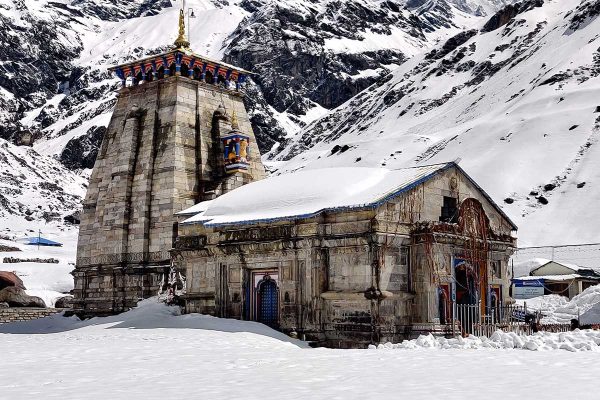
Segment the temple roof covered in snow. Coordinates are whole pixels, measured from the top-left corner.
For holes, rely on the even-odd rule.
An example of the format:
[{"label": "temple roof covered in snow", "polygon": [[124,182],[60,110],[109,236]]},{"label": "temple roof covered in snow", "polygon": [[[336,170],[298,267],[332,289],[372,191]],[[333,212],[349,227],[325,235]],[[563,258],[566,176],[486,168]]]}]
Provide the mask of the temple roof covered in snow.
[{"label": "temple roof covered in snow", "polygon": [[247,224],[292,219],[310,218],[324,212],[349,210],[365,208],[374,208],[411,189],[449,168],[456,167],[474,184],[478,187],[499,213],[509,221],[516,231],[516,227],[510,220],[482,189],[455,163],[447,163],[391,170],[382,168],[345,167],[305,170],[273,177],[248,184],[208,202],[200,203],[178,214],[183,216],[194,215],[183,221],[183,224],[201,223],[207,226],[216,226],[232,224]]}]

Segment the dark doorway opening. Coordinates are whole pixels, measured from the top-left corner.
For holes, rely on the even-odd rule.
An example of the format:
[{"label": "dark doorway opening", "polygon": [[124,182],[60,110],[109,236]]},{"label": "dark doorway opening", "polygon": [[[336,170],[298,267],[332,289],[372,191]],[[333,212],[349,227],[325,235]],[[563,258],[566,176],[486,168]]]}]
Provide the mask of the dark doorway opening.
[{"label": "dark doorway opening", "polygon": [[180,72],[181,76],[188,77],[189,77],[189,69],[187,65],[188,64],[182,64],[180,68]]},{"label": "dark doorway opening", "polygon": [[193,69],[193,79],[196,80],[201,80],[201,77],[202,73],[201,69],[196,67],[196,68]]},{"label": "dark doorway opening", "polygon": [[271,278],[270,275],[265,275],[257,286],[257,293],[256,320],[271,327],[277,328],[278,324],[278,289],[276,281]]},{"label": "dark doorway opening", "polygon": [[213,75],[210,71],[206,71],[205,76],[205,82],[211,84],[215,83],[214,82],[214,78]]},{"label": "dark doorway opening", "polygon": [[456,297],[457,304],[467,304],[472,305],[477,303],[477,293],[475,272],[470,264],[463,260],[459,260],[456,264],[455,269]]}]

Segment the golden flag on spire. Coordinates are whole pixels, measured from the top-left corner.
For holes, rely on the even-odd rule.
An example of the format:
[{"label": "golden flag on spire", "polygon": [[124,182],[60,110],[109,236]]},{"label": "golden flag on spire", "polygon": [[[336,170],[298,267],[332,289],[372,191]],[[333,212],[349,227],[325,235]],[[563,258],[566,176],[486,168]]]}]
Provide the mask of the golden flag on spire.
[{"label": "golden flag on spire", "polygon": [[190,44],[185,35],[185,21],[184,10],[180,8],[179,19],[179,34],[177,38],[174,43],[177,49],[178,48],[182,48],[189,49]]}]

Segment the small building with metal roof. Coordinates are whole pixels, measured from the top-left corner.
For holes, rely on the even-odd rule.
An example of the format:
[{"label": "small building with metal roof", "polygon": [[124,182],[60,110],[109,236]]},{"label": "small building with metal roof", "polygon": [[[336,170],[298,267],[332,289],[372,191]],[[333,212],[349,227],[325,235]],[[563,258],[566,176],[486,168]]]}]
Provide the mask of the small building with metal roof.
[{"label": "small building with metal roof", "polygon": [[579,266],[575,264],[548,260],[546,262],[530,271],[529,276],[518,277],[513,279],[513,293],[515,298],[520,299],[525,299],[545,295],[556,294],[564,296],[571,299],[582,292],[589,287],[600,283],[600,271],[592,268]]}]

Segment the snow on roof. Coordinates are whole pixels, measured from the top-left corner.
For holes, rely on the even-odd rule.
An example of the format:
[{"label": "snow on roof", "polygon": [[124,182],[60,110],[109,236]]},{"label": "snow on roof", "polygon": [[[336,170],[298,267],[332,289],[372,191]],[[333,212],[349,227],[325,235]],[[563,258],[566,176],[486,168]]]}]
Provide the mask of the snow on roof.
[{"label": "snow on roof", "polygon": [[535,268],[531,269],[531,273],[551,263],[554,263],[562,266],[572,270],[572,271],[591,270],[593,270],[590,268],[582,267],[572,263],[568,263],[556,261],[548,260],[547,262]]},{"label": "snow on roof", "polygon": [[211,204],[212,200],[207,200],[209,201],[204,201],[196,204],[193,206],[179,212],[175,215],[182,216],[186,216],[195,215],[202,212],[206,211],[209,205]]},{"label": "snow on roof", "polygon": [[[180,215],[196,215],[183,221],[183,224],[201,223],[207,226],[214,226],[243,223],[244,224],[313,217],[323,212],[376,207],[427,180],[445,169],[455,167],[472,180],[455,162],[390,170],[385,168],[341,167],[304,170],[272,177],[245,185],[221,196],[207,204],[200,203],[177,214]],[[477,186],[496,209],[508,219],[499,207]]]},{"label": "snow on roof", "polygon": [[552,261],[544,258],[535,258],[524,261],[515,263],[512,267],[514,274],[515,278],[525,276],[529,276],[530,272]]},{"label": "snow on roof", "polygon": [[213,200],[206,210],[184,221],[183,224],[201,223],[207,226],[214,226],[239,223],[255,223],[297,218],[308,218],[326,211],[370,207],[375,207],[387,200],[425,181],[440,171],[455,165],[453,162],[433,165],[392,170],[381,168],[344,167],[306,170],[272,177],[245,185]]},{"label": "snow on roof", "polygon": [[526,276],[512,279],[515,281],[522,281],[539,280],[562,281],[567,281],[580,278],[591,278],[589,277],[585,277],[581,275],[577,274],[567,274],[563,275],[554,275],[532,276]]}]

